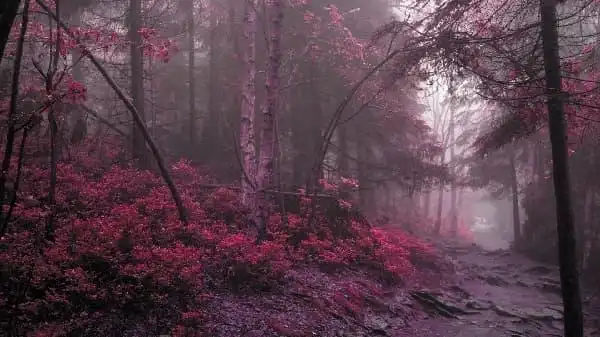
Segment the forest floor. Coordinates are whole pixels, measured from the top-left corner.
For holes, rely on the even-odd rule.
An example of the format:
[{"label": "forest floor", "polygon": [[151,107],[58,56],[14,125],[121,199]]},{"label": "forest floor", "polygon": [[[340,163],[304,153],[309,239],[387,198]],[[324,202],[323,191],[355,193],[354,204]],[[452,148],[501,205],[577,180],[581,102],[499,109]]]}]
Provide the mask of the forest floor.
[{"label": "forest floor", "polygon": [[[314,269],[303,269],[290,275],[284,289],[277,293],[247,296],[218,295],[213,298],[214,336],[275,336],[298,337],[312,336],[351,337],[367,336],[472,337],[515,337],[562,336],[562,309],[557,268],[537,263],[503,249],[487,250],[473,244],[458,242],[431,240],[452,271],[435,271],[420,274],[419,279],[408,280],[405,285],[386,288],[376,284],[367,276],[356,270],[336,273],[327,273]],[[586,336],[600,336],[600,312],[588,308],[586,315]],[[589,295],[583,299],[587,306],[592,302]]]},{"label": "forest floor", "polygon": [[[448,280],[443,287],[436,289],[420,290],[435,302],[427,316],[412,322],[396,336],[445,337],[515,337],[562,336],[562,306],[558,271],[557,267],[537,263],[506,250],[486,250],[478,246],[446,241],[438,244],[440,252],[452,260],[455,266],[455,274],[446,276]],[[584,296],[586,328],[586,337],[600,336],[600,316],[592,303],[596,303],[593,294]],[[440,308],[450,314],[440,315],[435,313]]]}]

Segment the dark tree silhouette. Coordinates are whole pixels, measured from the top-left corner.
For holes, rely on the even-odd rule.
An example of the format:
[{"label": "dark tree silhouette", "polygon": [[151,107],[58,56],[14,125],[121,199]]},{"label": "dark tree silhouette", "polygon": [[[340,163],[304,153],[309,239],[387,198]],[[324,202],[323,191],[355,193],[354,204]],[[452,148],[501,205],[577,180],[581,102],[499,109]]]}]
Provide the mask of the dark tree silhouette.
[{"label": "dark tree silhouette", "polygon": [[541,34],[543,46],[543,54],[545,70],[547,103],[549,116],[550,139],[552,147],[553,179],[555,192],[559,253],[560,276],[564,310],[564,337],[583,337],[583,319],[579,280],[576,255],[576,243],[571,196],[568,165],[567,140],[564,104],[562,95],[556,7],[556,0],[541,0],[540,8],[541,18]]},{"label": "dark tree silhouette", "polygon": [[10,32],[20,4],[20,0],[4,0],[0,2],[0,61],[1,63],[4,53],[5,47],[7,43]]}]

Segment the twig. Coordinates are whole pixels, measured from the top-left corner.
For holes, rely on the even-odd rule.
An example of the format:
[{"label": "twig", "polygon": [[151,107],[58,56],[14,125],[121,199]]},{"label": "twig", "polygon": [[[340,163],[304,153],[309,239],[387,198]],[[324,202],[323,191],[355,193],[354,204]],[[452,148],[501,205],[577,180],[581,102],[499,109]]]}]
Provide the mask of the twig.
[{"label": "twig", "polygon": [[[272,190],[261,190],[259,191],[268,194],[287,196],[296,196],[312,198],[333,199],[337,199],[337,196],[333,195],[325,194],[308,194],[297,192],[284,191]],[[240,190],[241,187],[233,185],[209,184],[198,184],[197,186],[201,188],[207,189],[211,189],[226,188],[234,190]]]},{"label": "twig", "polygon": [[116,132],[120,135],[124,137],[129,137],[125,132],[119,129],[113,124],[109,121],[104,118],[90,108],[84,105],[81,105],[81,107],[84,111],[92,116],[99,121],[107,126],[112,130]]}]

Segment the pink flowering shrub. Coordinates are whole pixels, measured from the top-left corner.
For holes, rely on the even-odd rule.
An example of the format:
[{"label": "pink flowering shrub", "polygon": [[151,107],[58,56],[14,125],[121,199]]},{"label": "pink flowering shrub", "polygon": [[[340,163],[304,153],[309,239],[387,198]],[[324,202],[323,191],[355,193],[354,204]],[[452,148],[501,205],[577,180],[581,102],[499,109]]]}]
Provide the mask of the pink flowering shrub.
[{"label": "pink flowering shrub", "polygon": [[[374,228],[350,210],[337,206],[335,199],[329,208],[319,206],[311,224],[300,214],[274,214],[268,221],[268,239],[258,244],[246,211],[241,207],[236,193],[226,188],[202,192],[201,185],[204,178],[187,162],[181,161],[171,167],[190,217],[190,223],[180,222],[169,192],[157,174],[118,164],[122,154],[85,141],[81,146],[73,149],[58,166],[58,187],[53,219],[54,235],[50,241],[46,236],[46,224],[52,212],[44,197],[48,187],[48,169],[44,163],[36,165],[32,162],[24,168],[20,195],[39,201],[32,205],[22,201],[17,204],[8,232],[0,242],[0,325],[23,332],[34,332],[34,336],[91,335],[108,335],[116,329],[120,335],[129,336],[139,332],[188,336],[201,334],[204,315],[202,308],[203,299],[213,291],[254,289],[267,290],[284,282],[287,270],[304,264],[317,264],[326,268],[341,268],[353,265],[368,267],[395,280],[409,276],[414,270],[411,260],[415,255],[432,256],[431,249],[403,233]],[[311,206],[304,199],[299,202],[305,207]]]}]

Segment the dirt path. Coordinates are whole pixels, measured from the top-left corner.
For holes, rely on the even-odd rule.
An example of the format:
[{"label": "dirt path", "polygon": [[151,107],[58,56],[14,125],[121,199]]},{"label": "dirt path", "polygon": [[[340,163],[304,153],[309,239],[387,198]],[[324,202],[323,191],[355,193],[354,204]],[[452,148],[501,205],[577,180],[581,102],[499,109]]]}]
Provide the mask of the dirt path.
[{"label": "dirt path", "polygon": [[[410,321],[408,326],[395,332],[390,336],[449,337],[515,337],[562,336],[562,309],[557,268],[536,263],[505,251],[487,251],[475,246],[458,243],[445,243],[439,245],[442,253],[447,255],[454,265],[455,272],[448,285],[436,290],[416,290],[411,293],[413,298],[427,313],[426,317]],[[600,336],[599,314],[586,314],[587,336]]]}]

